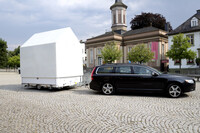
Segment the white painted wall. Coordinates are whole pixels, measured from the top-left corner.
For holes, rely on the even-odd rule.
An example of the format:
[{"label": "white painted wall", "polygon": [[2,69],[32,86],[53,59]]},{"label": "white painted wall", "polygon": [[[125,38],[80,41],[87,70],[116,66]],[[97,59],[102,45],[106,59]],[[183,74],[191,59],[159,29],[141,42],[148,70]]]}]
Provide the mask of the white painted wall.
[{"label": "white painted wall", "polygon": [[22,84],[30,84],[34,85],[38,84],[47,85],[53,85],[53,87],[61,87],[66,86],[73,85],[81,81],[81,77],[83,74],[82,49],[78,39],[74,33],[70,28],[65,28],[61,29],[34,34],[28,41],[27,41],[21,46],[20,51],[20,56]]},{"label": "white painted wall", "polygon": [[[196,52],[197,53],[197,57],[199,57],[200,55],[198,55],[198,50],[196,49],[200,48],[200,32],[191,32],[189,33],[185,33],[184,36],[186,36],[190,34],[194,34],[194,47],[193,45],[190,49]],[[196,65],[187,65],[187,61],[185,59],[183,60],[182,61],[182,66],[180,67],[185,68],[197,68],[199,67],[195,64]],[[174,65],[174,61],[171,60],[173,59],[169,59],[169,68],[179,68],[179,65]],[[170,36],[168,36],[168,42],[169,46],[168,49],[170,50],[172,44],[173,44],[172,40],[174,35]]]},{"label": "white painted wall", "polygon": [[85,59],[86,59],[87,55],[85,48],[85,43],[81,43],[82,55],[83,64],[86,65],[87,65],[87,63]]},{"label": "white painted wall", "polygon": [[89,49],[86,49],[86,53],[87,61],[86,59],[87,67],[89,67]]}]

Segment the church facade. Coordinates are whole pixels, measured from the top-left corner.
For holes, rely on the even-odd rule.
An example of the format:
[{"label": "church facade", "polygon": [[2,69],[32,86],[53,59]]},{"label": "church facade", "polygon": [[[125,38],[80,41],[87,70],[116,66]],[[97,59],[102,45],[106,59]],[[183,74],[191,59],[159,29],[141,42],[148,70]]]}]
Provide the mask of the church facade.
[{"label": "church facade", "polygon": [[112,19],[112,28],[111,26],[112,31],[104,33],[104,34],[91,38],[87,39],[85,45],[86,43],[87,63],[87,67],[91,68],[96,66],[98,65],[102,65],[103,61],[101,57],[100,58],[102,48],[104,47],[106,43],[111,42],[115,42],[119,48],[123,53],[123,57],[119,60],[115,62],[117,63],[128,63],[127,56],[128,52],[135,46],[141,44],[146,44],[149,49],[153,52],[154,52],[154,58],[149,62],[145,64],[155,68],[163,71],[166,70],[168,63],[168,59],[165,55],[167,51],[168,47],[168,41],[167,32],[165,31],[151,26],[139,29],[127,31],[127,25],[126,14],[127,6],[121,1],[123,0],[115,0],[115,3],[110,7]]}]

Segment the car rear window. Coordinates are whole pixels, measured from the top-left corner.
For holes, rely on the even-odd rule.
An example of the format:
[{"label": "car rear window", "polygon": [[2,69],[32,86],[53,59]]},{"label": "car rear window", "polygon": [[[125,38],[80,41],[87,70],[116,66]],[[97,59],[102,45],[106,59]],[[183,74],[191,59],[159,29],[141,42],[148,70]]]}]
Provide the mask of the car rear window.
[{"label": "car rear window", "polygon": [[113,67],[100,67],[97,71],[97,73],[113,73]]},{"label": "car rear window", "polygon": [[113,73],[113,67],[100,67],[97,71],[98,74],[105,73]]}]

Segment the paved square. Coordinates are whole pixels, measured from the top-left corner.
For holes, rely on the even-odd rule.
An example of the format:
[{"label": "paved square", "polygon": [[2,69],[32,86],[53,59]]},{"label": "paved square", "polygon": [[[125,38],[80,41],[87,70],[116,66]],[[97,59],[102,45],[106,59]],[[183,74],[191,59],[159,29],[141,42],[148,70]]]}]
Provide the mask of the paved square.
[{"label": "paved square", "polygon": [[74,89],[66,89],[58,91],[52,91],[44,89],[43,90],[31,89],[26,89],[20,86],[20,75],[13,73],[0,72],[0,133],[7,133],[30,132],[39,133],[53,132],[86,133],[90,132],[101,133],[107,133],[111,132],[118,133],[124,132],[133,133],[153,133],[151,132],[160,133],[200,133],[200,83],[197,83],[196,91],[187,94],[177,99],[167,98],[162,96],[145,94],[144,95],[138,94],[123,94],[111,96],[106,96],[83,87],[81,87]]}]

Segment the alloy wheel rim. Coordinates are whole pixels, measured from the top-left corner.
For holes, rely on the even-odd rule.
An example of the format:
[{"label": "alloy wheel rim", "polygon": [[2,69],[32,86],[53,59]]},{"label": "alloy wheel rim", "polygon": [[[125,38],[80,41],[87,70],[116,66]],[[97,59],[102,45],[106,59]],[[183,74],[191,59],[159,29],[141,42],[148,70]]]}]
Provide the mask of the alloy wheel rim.
[{"label": "alloy wheel rim", "polygon": [[174,97],[178,97],[181,93],[181,88],[177,85],[172,85],[169,90],[169,92],[170,96]]},{"label": "alloy wheel rim", "polygon": [[106,95],[112,94],[113,90],[114,90],[112,85],[108,83],[107,83],[105,84],[104,84],[102,89],[104,94],[108,94]]}]

